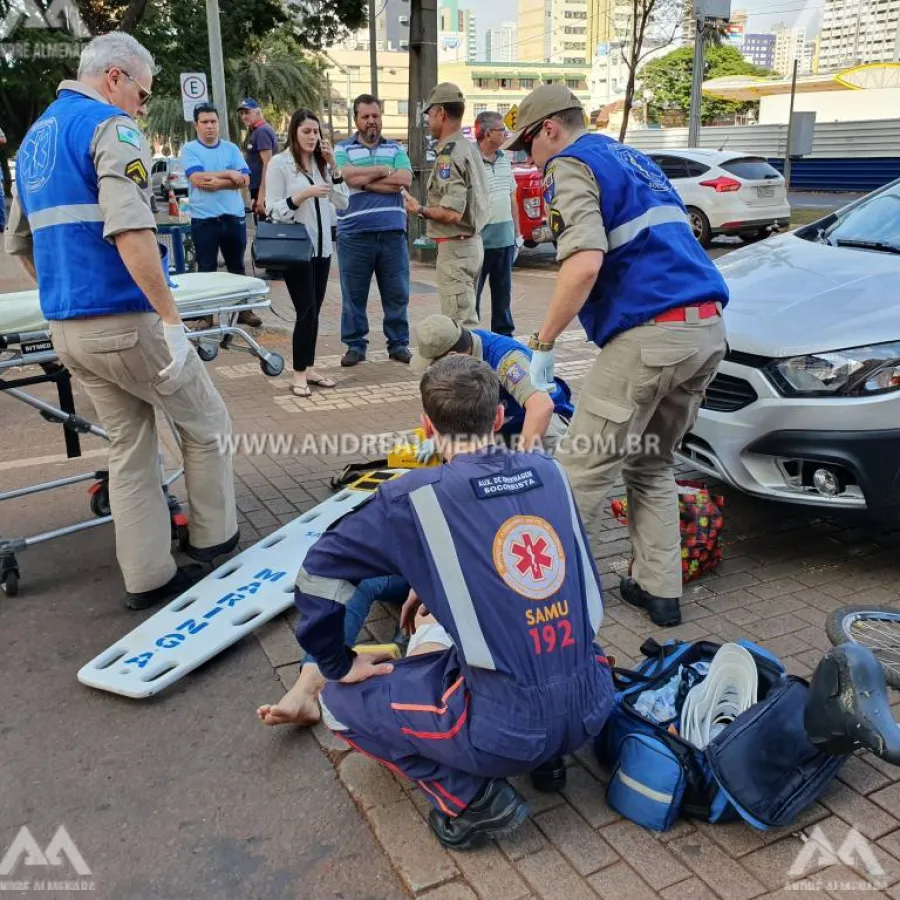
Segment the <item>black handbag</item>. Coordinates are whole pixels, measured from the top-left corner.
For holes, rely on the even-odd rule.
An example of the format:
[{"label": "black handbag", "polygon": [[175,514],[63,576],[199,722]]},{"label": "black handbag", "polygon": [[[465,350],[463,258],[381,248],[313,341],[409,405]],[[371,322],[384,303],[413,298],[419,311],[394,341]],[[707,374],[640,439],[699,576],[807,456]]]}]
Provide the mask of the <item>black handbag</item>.
[{"label": "black handbag", "polygon": [[251,254],[254,265],[267,270],[277,271],[295,267],[310,262],[312,255],[312,243],[305,225],[297,223],[281,223],[259,220],[256,226],[256,231],[251,248]]}]

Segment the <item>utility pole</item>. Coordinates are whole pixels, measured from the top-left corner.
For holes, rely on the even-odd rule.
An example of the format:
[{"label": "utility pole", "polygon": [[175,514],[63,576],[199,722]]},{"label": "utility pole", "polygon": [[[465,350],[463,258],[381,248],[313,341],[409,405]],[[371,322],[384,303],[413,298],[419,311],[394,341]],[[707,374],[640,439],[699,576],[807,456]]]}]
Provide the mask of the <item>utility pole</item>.
[{"label": "utility pole", "polygon": [[329,73],[326,70],[325,74],[326,84],[327,107],[329,134],[329,141],[334,145],[334,133],[332,107],[333,103],[333,98]]},{"label": "utility pole", "polygon": [[372,96],[378,98],[377,55],[377,28],[375,6],[375,0],[368,0],[369,38],[370,70],[371,70],[370,81],[370,92]]},{"label": "utility pole", "polygon": [[228,122],[228,109],[226,93],[218,0],[206,0],[206,7],[211,71],[213,94],[213,101],[220,111],[220,118],[221,138],[226,141],[230,140]]},{"label": "utility pole", "polygon": [[798,60],[795,58],[793,65],[792,87],[791,92],[789,118],[787,133],[787,145],[785,150],[784,169],[785,188],[786,194],[790,189],[790,185],[792,162],[791,153],[793,116],[798,70]]},{"label": "utility pole", "polygon": [[689,123],[688,146],[692,148],[699,147],[699,141],[701,120],[702,86],[704,71],[704,35],[705,23],[701,5],[698,0],[694,0],[692,13],[695,21],[695,32],[693,70]]},{"label": "utility pole", "polygon": [[[408,149],[414,176],[411,192],[424,206],[427,165],[425,146],[424,110],[427,97],[437,82],[437,0],[411,0],[410,31],[410,66],[408,104]],[[410,242],[415,240],[414,229],[410,228],[408,232]]]}]

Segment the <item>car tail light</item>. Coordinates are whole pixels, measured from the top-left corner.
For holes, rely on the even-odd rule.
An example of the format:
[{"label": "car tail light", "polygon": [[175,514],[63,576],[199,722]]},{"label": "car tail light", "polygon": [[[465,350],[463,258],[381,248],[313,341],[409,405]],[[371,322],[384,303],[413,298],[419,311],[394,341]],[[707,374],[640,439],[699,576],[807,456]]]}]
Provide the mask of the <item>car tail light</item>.
[{"label": "car tail light", "polygon": [[734,179],[725,176],[721,176],[715,179],[700,182],[700,186],[714,188],[717,193],[722,193],[739,191],[742,186],[740,182]]},{"label": "car tail light", "polygon": [[523,199],[523,204],[526,214],[533,219],[539,219],[541,215],[541,197],[532,197]]}]

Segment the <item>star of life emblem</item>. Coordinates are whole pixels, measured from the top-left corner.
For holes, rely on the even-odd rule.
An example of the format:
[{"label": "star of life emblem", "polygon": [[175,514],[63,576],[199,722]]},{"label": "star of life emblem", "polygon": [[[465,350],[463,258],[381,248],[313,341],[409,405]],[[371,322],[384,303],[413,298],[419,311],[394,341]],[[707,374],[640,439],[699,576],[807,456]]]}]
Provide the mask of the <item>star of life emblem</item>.
[{"label": "star of life emblem", "polygon": [[562,543],[551,524],[542,518],[533,516],[514,516],[504,522],[496,534],[493,545],[493,557],[495,568],[505,583],[517,593],[533,600],[542,600],[557,592],[565,579],[565,555]]}]

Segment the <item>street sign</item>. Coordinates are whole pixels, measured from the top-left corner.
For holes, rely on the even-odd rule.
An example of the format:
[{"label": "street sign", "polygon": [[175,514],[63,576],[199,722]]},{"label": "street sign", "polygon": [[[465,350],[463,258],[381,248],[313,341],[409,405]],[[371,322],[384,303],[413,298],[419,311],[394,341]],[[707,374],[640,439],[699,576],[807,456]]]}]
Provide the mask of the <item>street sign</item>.
[{"label": "street sign", "polygon": [[181,73],[180,78],[184,117],[185,121],[192,122],[194,108],[199,104],[209,102],[206,73]]},{"label": "street sign", "polygon": [[504,123],[509,130],[514,131],[516,130],[518,110],[518,105],[513,105],[504,118]]}]

